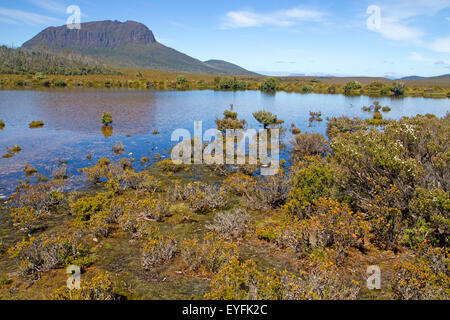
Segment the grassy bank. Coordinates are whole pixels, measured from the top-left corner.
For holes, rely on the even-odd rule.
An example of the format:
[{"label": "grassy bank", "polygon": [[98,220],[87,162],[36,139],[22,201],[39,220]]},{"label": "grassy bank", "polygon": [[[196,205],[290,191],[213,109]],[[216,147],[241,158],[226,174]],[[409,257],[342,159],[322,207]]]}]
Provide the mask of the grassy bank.
[{"label": "grassy bank", "polygon": [[[84,75],[72,76],[50,75],[0,75],[0,88],[7,89],[40,88],[122,88],[168,90],[201,90],[205,89],[218,90],[259,90],[266,77],[258,76],[217,77],[213,75],[191,74],[181,75],[177,73],[156,71],[136,70],[125,70],[120,70],[120,74],[112,75]],[[276,91],[303,93],[313,93],[357,95],[364,95],[376,97],[391,96],[404,96],[438,98],[450,98],[450,82],[445,79],[429,80],[410,80],[404,81],[405,87],[401,93],[390,90],[395,82],[381,78],[332,78],[292,77],[281,77],[276,79]]]}]

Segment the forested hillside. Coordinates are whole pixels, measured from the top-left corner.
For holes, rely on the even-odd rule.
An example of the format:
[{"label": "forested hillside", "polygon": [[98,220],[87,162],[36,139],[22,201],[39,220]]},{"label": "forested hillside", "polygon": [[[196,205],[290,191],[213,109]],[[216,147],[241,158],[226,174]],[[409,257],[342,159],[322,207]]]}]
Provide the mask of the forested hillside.
[{"label": "forested hillside", "polygon": [[37,50],[30,50],[21,48],[17,49],[0,46],[0,73],[5,74],[35,74],[40,73],[44,75],[77,75],[100,74],[115,74],[120,73],[107,67],[101,60],[81,55],[75,55],[69,52],[61,53],[57,55],[49,52],[43,49]]}]

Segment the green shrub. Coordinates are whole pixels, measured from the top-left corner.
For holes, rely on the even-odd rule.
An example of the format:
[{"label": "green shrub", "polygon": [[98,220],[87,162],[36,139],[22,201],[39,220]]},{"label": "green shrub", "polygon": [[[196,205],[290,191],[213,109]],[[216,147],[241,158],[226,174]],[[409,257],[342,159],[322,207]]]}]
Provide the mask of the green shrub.
[{"label": "green shrub", "polygon": [[303,85],[302,90],[303,93],[310,93],[314,91],[314,87],[309,85]]},{"label": "green shrub", "polygon": [[361,89],[362,87],[361,83],[360,83],[357,81],[351,81],[347,83],[346,84],[344,87],[344,92],[347,96],[348,95],[352,93],[352,90]]},{"label": "green shrub", "polygon": [[101,119],[102,124],[105,124],[103,125],[108,126],[113,123],[113,119],[112,115],[108,112],[103,112]]},{"label": "green shrub", "polygon": [[272,114],[273,113],[266,111],[263,110],[253,113],[254,118],[260,123],[264,126],[265,129],[270,125],[279,123],[279,120],[277,118],[277,116]]},{"label": "green shrub", "polygon": [[295,175],[293,179],[293,183],[285,208],[286,212],[292,215],[302,217],[308,216],[311,212],[314,201],[320,198],[334,198],[338,196],[338,191],[336,187],[336,180],[338,177],[337,168],[328,163],[326,163],[317,157],[307,158],[306,161],[299,162],[295,170]]},{"label": "green shrub", "polygon": [[276,89],[276,82],[275,78],[271,77],[269,78],[265,78],[262,82],[260,87],[261,91],[268,92],[274,92]]},{"label": "green shrub", "polygon": [[111,204],[111,200],[106,193],[100,193],[94,196],[88,196],[78,199],[75,203],[71,204],[71,208],[73,212],[76,216],[76,224],[81,227],[88,226],[94,216],[99,213],[103,211],[108,209]]},{"label": "green shrub", "polygon": [[55,79],[54,86],[57,87],[65,87],[67,86],[67,82],[66,81],[61,79],[57,79],[56,81]]},{"label": "green shrub", "polygon": [[181,76],[177,76],[176,79],[176,84],[182,86],[180,85],[185,85],[187,82],[187,78],[183,75],[179,75]]},{"label": "green shrub", "polygon": [[91,300],[95,301],[106,300],[116,300],[119,298],[118,295],[114,294],[114,287],[111,276],[107,272],[97,274],[89,279],[81,281],[81,285],[80,289],[69,289],[67,285],[60,288],[55,291],[52,297],[53,300],[72,300],[76,301],[79,300],[84,301]]},{"label": "green shrub", "polygon": [[402,82],[397,81],[393,82],[390,88],[390,91],[396,96],[400,96],[404,95],[406,88],[405,84]]}]

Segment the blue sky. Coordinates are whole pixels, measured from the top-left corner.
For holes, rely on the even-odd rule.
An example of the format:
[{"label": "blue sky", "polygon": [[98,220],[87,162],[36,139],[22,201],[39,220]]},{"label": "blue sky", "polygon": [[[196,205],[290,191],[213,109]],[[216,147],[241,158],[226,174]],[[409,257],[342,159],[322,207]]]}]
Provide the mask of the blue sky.
[{"label": "blue sky", "polygon": [[[66,8],[70,5],[78,5],[81,9],[83,22],[103,20],[132,20],[144,23],[153,31],[158,41],[201,60],[222,59],[238,64],[250,70],[257,71],[322,75],[327,74],[343,75],[390,76],[416,75],[429,76],[450,73],[450,0],[379,0],[340,1],[328,0],[317,1],[264,0],[254,1],[174,0],[170,1],[136,0],[125,1],[105,0],[90,1],[86,0],[0,0],[0,44],[19,46],[46,27],[66,24],[67,17]],[[374,9],[379,8],[380,15],[378,20]],[[373,9],[367,14],[369,6]]]}]

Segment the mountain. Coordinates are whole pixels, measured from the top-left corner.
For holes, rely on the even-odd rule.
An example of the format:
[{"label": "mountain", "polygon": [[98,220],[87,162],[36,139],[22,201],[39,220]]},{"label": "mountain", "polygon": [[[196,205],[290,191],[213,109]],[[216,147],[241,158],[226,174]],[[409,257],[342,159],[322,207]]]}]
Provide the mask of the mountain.
[{"label": "mountain", "polygon": [[211,60],[204,62],[191,57],[176,50],[165,46],[157,41],[152,31],[147,28],[144,24],[132,21],[121,22],[108,20],[95,22],[82,23],[80,29],[69,29],[65,26],[47,28],[30,40],[24,43],[23,47],[29,49],[38,49],[43,47],[56,52],[67,51],[67,50],[85,55],[100,57],[113,67],[170,71],[184,73],[197,73],[231,75],[255,75],[255,73],[246,70],[236,65],[220,60]]},{"label": "mountain", "polygon": [[233,74],[238,75],[256,75],[256,73],[250,72],[243,68],[235,64],[230,63],[226,61],[220,60],[208,60],[203,63],[210,67],[224,72]]},{"label": "mountain", "polygon": [[408,77],[403,77],[397,80],[416,80],[425,79],[425,77],[417,76],[406,76]]},{"label": "mountain", "polygon": [[450,78],[450,74],[446,74],[442,75],[429,77],[415,76],[402,77],[404,78],[398,79],[399,80],[416,80],[433,79],[441,79]]}]

